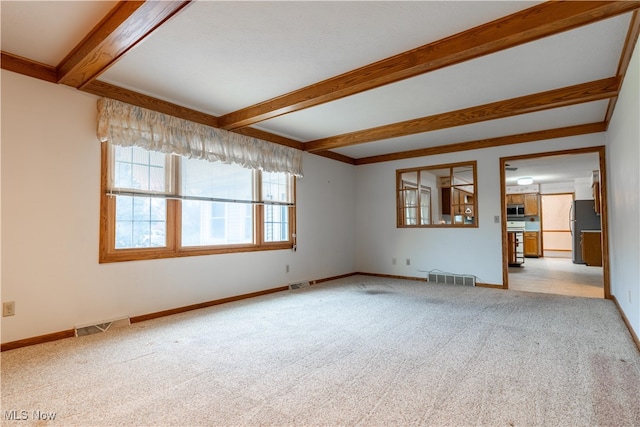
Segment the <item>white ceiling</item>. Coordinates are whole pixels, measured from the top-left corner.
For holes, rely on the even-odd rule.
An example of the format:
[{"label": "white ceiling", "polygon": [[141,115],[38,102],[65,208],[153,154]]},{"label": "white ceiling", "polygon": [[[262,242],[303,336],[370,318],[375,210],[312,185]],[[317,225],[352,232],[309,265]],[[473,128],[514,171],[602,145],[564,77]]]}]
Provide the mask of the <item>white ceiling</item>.
[{"label": "white ceiling", "polygon": [[599,171],[599,157],[597,153],[586,153],[582,154],[570,154],[506,161],[510,168],[516,168],[516,170],[505,169],[506,185],[516,185],[517,179],[525,177],[529,177],[533,178],[535,184],[546,184],[566,182],[572,182],[577,179],[587,180],[591,178],[593,171]]},{"label": "white ceiling", "polygon": [[[98,77],[100,81],[218,117],[407,51],[537,5],[543,2],[505,1],[194,1],[145,38]],[[631,11],[621,15],[353,95],[257,123],[252,127],[304,143],[314,140],[570,86],[615,76],[631,20]],[[1,1],[1,48],[5,52],[56,68],[118,2],[90,1]],[[608,99],[575,105],[333,149],[333,152],[356,159],[463,142],[605,121]]]}]

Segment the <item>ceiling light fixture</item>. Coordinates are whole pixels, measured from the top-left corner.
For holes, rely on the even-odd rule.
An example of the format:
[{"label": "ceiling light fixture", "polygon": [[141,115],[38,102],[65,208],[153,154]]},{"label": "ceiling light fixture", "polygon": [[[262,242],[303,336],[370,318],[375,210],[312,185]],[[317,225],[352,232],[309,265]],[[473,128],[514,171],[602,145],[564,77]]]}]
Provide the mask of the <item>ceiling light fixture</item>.
[{"label": "ceiling light fixture", "polygon": [[517,182],[518,185],[529,185],[533,183],[533,178],[531,177],[524,177],[518,179]]}]

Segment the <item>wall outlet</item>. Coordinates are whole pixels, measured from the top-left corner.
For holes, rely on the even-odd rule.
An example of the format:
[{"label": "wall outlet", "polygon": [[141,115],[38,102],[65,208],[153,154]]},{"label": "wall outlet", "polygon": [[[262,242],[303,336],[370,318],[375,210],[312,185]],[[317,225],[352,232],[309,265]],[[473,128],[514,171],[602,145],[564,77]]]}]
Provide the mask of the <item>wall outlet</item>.
[{"label": "wall outlet", "polygon": [[289,273],[290,269],[290,267],[287,263],[285,270],[286,270],[286,273]]},{"label": "wall outlet", "polygon": [[496,215],[495,217],[494,215],[494,223],[496,223],[496,224],[500,222],[500,216]]},{"label": "wall outlet", "polygon": [[406,264],[408,267],[411,263],[410,259],[408,257],[406,260]]},{"label": "wall outlet", "polygon": [[632,302],[631,291],[629,288],[628,293],[628,299],[630,305]]},{"label": "wall outlet", "polygon": [[392,258],[392,265],[396,265],[397,261],[396,258]]},{"label": "wall outlet", "polygon": [[14,316],[15,314],[15,302],[13,301],[9,301],[11,302],[7,302],[3,303],[3,317]]}]

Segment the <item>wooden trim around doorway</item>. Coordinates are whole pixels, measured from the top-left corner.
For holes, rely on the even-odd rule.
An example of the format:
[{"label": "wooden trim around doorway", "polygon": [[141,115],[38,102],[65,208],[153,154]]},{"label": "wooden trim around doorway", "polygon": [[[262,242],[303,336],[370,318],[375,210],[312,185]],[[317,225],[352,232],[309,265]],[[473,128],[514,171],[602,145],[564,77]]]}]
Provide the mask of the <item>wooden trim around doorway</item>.
[{"label": "wooden trim around doorway", "polygon": [[[595,147],[589,147],[548,152],[534,153],[524,155],[505,157],[500,158],[500,163],[501,211],[504,212],[506,208],[506,185],[505,164],[511,161],[563,155],[594,153],[598,154],[599,158],[601,202],[602,251],[603,265],[603,277],[604,299],[612,299],[610,287],[610,260],[609,255],[608,232],[607,180],[605,150],[605,146],[597,146]],[[506,219],[503,214],[502,219],[502,248],[503,270],[503,284],[502,288],[508,289],[508,265]],[[552,249],[543,248],[546,252]]]}]

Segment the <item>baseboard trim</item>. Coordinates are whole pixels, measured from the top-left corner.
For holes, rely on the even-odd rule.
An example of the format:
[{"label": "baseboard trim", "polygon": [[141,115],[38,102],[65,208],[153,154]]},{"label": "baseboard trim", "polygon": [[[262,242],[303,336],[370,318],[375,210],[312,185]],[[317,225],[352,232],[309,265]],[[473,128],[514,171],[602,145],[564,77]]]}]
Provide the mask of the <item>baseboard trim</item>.
[{"label": "baseboard trim", "polygon": [[505,289],[503,285],[493,284],[476,282],[476,287],[490,288],[495,289]]},{"label": "baseboard trim", "polygon": [[632,339],[637,347],[640,353],[640,340],[639,338],[633,329],[629,321],[621,307],[615,295],[611,295],[610,298],[616,306],[620,315],[621,315],[622,319],[630,333]]},{"label": "baseboard trim", "polygon": [[354,275],[362,275],[369,276],[386,278],[399,279],[407,280],[422,281],[427,281],[427,277],[400,276],[402,275],[393,275],[377,273],[357,272],[358,273],[354,273]]},{"label": "baseboard trim", "polygon": [[[289,286],[282,286],[261,291],[220,299],[205,302],[176,308],[147,314],[138,316],[134,316],[130,318],[130,323],[136,323],[157,318],[181,313],[194,310],[232,302],[256,297],[269,294],[288,290]],[[355,275],[357,273],[350,273],[346,274],[309,281],[312,285]]]},{"label": "baseboard trim", "polygon": [[75,337],[75,329],[69,329],[71,330],[66,330],[52,333],[29,338],[19,340],[10,342],[4,343],[0,345],[0,352],[2,352],[28,346],[34,345],[41,344],[67,338]]},{"label": "baseboard trim", "polygon": [[344,278],[353,276],[359,274],[354,272],[353,273],[349,273],[341,275],[323,278],[322,279],[318,279],[311,281],[312,286],[313,285],[318,284],[329,281],[336,280]]},{"label": "baseboard trim", "polygon": [[204,302],[186,306],[155,312],[137,316],[130,317],[131,324],[140,322],[177,314],[199,309],[227,303],[251,298],[278,292],[284,291],[289,289],[288,286],[283,286],[264,290],[230,297],[214,300]]},{"label": "baseboard trim", "polygon": [[[428,282],[427,278],[425,277],[404,276],[398,275],[392,275],[376,273],[358,272],[351,275],[361,275],[378,277],[398,279],[419,281],[423,281]],[[484,283],[476,282],[475,286],[480,287],[498,289],[504,289],[503,285]]]}]

